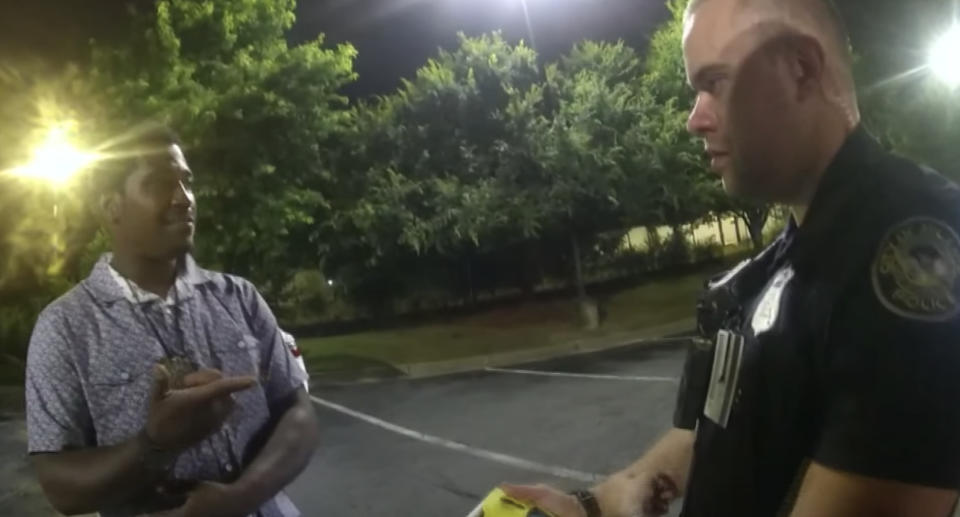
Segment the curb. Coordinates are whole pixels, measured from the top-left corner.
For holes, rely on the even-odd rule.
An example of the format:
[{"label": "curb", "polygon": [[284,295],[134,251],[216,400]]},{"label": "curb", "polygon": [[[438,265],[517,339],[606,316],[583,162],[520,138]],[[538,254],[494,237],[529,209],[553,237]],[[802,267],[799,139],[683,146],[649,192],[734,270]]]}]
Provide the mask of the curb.
[{"label": "curb", "polygon": [[651,341],[658,341],[666,337],[677,337],[692,332],[696,327],[695,317],[649,328],[634,332],[626,332],[600,338],[589,338],[553,346],[478,356],[453,360],[392,365],[405,375],[401,377],[373,377],[341,382],[326,382],[320,377],[311,380],[311,385],[328,385],[337,386],[374,383],[400,379],[405,380],[429,378],[494,368],[594,353],[644,344]]}]

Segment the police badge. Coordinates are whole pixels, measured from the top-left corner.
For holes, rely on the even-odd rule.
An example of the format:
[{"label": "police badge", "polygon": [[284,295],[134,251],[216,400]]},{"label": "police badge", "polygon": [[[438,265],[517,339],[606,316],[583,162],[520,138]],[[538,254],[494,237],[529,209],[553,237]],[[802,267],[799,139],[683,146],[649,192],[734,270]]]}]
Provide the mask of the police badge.
[{"label": "police badge", "polygon": [[955,231],[942,221],[926,217],[918,217],[904,221],[889,231],[881,243],[878,254],[874,261],[871,272],[873,287],[878,299],[887,309],[904,318],[932,322],[948,321],[960,314],[960,238]]}]

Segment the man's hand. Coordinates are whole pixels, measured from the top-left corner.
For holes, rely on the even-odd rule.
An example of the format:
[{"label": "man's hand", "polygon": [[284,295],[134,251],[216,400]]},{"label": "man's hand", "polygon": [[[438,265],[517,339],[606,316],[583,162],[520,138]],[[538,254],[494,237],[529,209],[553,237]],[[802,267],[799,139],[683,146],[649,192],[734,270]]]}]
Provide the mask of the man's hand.
[{"label": "man's hand", "polygon": [[256,384],[256,379],[249,377],[226,378],[217,370],[202,370],[188,375],[183,379],[184,389],[170,389],[171,381],[170,374],[165,367],[159,365],[154,368],[155,380],[145,432],[151,442],[164,450],[177,451],[183,450],[205,438],[220,428],[233,409],[232,394],[250,388]]},{"label": "man's hand", "polygon": [[159,514],[153,517],[244,517],[256,511],[244,508],[240,508],[238,502],[241,498],[234,491],[230,485],[210,482],[202,482],[191,491],[184,506],[172,511]]},{"label": "man's hand", "polygon": [[[657,517],[667,514],[669,505],[678,495],[677,487],[666,475],[650,475],[645,473],[627,474],[622,473],[612,477],[599,486],[592,490],[596,496],[604,517]],[[576,498],[563,492],[544,485],[526,486],[504,485],[502,488],[507,495],[534,505],[559,517],[585,517],[586,513]]]}]

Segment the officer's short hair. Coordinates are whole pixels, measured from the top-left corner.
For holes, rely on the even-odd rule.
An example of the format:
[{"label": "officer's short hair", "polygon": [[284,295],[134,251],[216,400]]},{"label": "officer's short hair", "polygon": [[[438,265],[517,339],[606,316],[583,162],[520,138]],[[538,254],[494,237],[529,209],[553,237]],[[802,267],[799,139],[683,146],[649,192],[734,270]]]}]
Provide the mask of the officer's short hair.
[{"label": "officer's short hair", "polygon": [[100,194],[123,193],[126,182],[129,177],[135,170],[140,160],[146,157],[162,154],[172,145],[182,145],[179,137],[167,125],[149,124],[135,128],[121,138],[118,142],[105,151],[105,158],[101,161],[93,172],[95,176],[94,183]]},{"label": "officer's short hair", "polygon": [[[765,10],[774,14],[782,14],[787,25],[801,32],[817,38],[823,44],[828,55],[828,67],[831,71],[827,94],[852,120],[859,120],[859,113],[855,81],[853,75],[853,54],[847,29],[840,12],[832,0],[725,0],[736,2],[739,9]],[[685,14],[685,24],[692,14],[707,2],[720,0],[689,0]]]},{"label": "officer's short hair", "polygon": [[[853,60],[848,29],[840,12],[833,0],[732,0],[739,3],[743,9],[757,6],[770,7],[784,7],[790,4],[797,6],[801,5],[819,25],[826,29],[825,34],[832,38],[837,51],[847,64],[852,64]],[[688,19],[693,13],[705,3],[712,0],[690,0],[687,5],[684,18]]]}]

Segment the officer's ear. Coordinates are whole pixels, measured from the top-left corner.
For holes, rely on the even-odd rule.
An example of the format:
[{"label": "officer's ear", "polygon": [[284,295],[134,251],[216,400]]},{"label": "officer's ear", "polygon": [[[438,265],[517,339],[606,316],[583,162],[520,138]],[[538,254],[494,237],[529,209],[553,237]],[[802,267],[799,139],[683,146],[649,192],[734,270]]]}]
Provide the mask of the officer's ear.
[{"label": "officer's ear", "polygon": [[797,101],[801,102],[824,94],[824,82],[827,71],[827,60],[824,48],[820,41],[813,37],[797,34],[789,37],[785,42],[785,50],[784,55],[786,59],[790,77],[796,89]]}]

